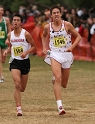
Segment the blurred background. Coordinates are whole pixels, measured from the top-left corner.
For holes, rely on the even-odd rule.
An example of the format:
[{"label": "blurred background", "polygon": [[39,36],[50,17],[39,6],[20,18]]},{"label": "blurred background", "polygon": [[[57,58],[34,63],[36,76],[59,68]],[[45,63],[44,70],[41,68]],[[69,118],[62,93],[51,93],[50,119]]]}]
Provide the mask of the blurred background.
[{"label": "blurred background", "polygon": [[[32,53],[33,55],[44,56],[42,52],[42,43],[41,39],[44,25],[50,22],[51,21],[50,12],[50,8],[52,5],[56,5],[56,4],[60,6],[62,11],[62,18],[63,20],[71,22],[72,24],[75,28],[80,34],[82,36],[82,40],[81,41],[73,51],[75,61],[76,60],[82,60],[91,61],[95,61],[95,41],[94,43],[95,37],[95,29],[91,27],[95,26],[95,1],[91,0],[90,1],[82,0],[21,0],[23,1],[17,0],[3,0],[0,4],[1,4],[4,6],[5,10],[4,16],[8,17],[10,20],[11,22],[13,14],[18,13],[21,15],[22,15],[23,19],[22,27],[24,28],[31,33],[32,37],[34,38],[37,49]],[[72,42],[74,42],[74,38],[72,35]]]}]

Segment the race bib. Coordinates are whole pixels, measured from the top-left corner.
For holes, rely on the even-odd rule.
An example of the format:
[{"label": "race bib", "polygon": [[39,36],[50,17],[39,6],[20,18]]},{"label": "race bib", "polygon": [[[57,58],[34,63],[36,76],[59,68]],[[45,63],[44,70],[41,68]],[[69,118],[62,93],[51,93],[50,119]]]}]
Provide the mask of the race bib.
[{"label": "race bib", "polygon": [[21,46],[16,46],[18,47],[13,47],[14,55],[15,56],[20,56],[23,51],[23,47]]},{"label": "race bib", "polygon": [[62,37],[58,36],[60,37],[54,37],[54,46],[57,47],[61,47],[66,46],[66,42],[65,38],[61,36]]},{"label": "race bib", "polygon": [[0,38],[5,38],[5,32],[4,31],[0,31]]}]

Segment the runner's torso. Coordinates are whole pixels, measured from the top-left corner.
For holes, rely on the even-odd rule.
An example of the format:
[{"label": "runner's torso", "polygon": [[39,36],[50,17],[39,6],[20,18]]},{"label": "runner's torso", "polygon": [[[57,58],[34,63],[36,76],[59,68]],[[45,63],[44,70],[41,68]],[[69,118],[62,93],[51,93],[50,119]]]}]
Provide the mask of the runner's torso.
[{"label": "runner's torso", "polygon": [[[12,58],[19,59],[19,60],[23,60],[23,58],[20,57],[21,53],[26,51],[30,48],[30,44],[26,41],[25,34],[26,29],[25,31],[23,28],[20,34],[21,35],[17,37],[16,35],[15,37],[14,31],[11,32],[10,43],[12,44],[11,51]],[[27,59],[29,55],[27,55],[24,59]]]},{"label": "runner's torso", "polygon": [[67,30],[66,32],[64,21],[62,23],[61,29],[58,31],[54,31],[52,27],[52,21],[50,24],[50,41],[49,46],[51,50],[56,51],[65,52],[67,48],[71,46],[72,45],[71,38],[71,34],[68,34]]},{"label": "runner's torso", "polygon": [[5,41],[7,37],[7,33],[6,28],[5,18],[3,16],[2,21],[1,23],[0,21],[0,42],[2,41],[6,42]]}]

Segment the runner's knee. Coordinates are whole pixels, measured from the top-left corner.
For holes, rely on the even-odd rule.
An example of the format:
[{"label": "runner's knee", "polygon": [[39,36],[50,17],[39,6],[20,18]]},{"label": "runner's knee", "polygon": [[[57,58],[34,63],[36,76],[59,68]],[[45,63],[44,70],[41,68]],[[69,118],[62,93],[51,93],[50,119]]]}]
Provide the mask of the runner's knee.
[{"label": "runner's knee", "polygon": [[61,76],[56,76],[55,79],[56,82],[60,83],[61,81]]},{"label": "runner's knee", "polygon": [[21,87],[19,83],[16,83],[15,86],[16,89],[20,89],[20,87]]}]

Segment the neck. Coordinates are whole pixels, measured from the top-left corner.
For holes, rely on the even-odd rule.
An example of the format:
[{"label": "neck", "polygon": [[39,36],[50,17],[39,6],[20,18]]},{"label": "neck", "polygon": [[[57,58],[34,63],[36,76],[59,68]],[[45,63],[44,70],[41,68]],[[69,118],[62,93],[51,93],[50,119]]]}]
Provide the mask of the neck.
[{"label": "neck", "polygon": [[22,29],[20,26],[19,28],[15,28],[14,31],[15,34],[20,34]]},{"label": "neck", "polygon": [[62,24],[62,20],[60,20],[52,22],[55,24],[53,25],[60,26],[58,25]]}]

